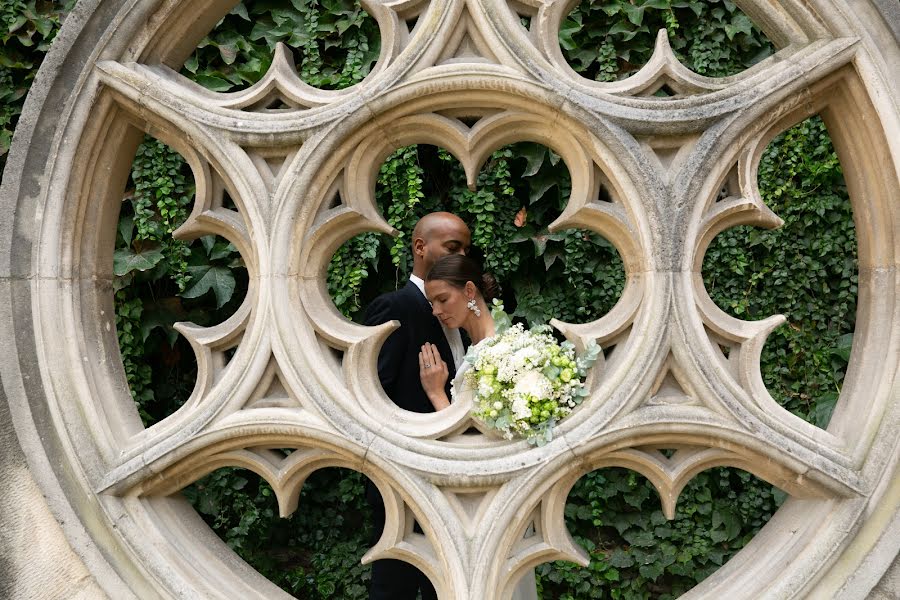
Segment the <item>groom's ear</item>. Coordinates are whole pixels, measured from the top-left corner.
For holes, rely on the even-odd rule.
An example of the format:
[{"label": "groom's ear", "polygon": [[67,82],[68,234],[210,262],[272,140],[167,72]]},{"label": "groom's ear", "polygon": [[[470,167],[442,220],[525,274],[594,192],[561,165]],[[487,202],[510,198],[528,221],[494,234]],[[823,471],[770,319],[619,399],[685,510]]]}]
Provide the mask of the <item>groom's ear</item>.
[{"label": "groom's ear", "polygon": [[424,249],[426,244],[424,238],[418,237],[420,238],[414,238],[412,245],[413,253],[419,256],[424,256]]}]

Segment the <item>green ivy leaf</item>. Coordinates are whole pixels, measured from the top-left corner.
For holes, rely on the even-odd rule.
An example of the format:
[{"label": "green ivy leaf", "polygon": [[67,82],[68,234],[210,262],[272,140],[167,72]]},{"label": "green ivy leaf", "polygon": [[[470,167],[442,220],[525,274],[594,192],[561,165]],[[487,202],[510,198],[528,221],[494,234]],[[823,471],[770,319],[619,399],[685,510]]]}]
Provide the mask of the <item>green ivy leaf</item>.
[{"label": "green ivy leaf", "polygon": [[656,545],[656,541],[653,533],[649,531],[645,531],[629,529],[623,533],[623,537],[633,546],[640,547],[652,547]]},{"label": "green ivy leaf", "polygon": [[663,573],[663,568],[661,565],[653,563],[655,564],[643,565],[639,567],[639,572],[641,576],[652,581],[656,581]]},{"label": "green ivy leaf", "polygon": [[522,173],[522,177],[530,177],[534,175],[538,172],[542,165],[548,149],[543,145],[532,143],[525,143],[520,146],[519,154],[525,158],[527,162],[527,166]]},{"label": "green ivy leaf", "polygon": [[251,20],[246,7],[244,4],[240,2],[234,6],[229,13],[230,14],[236,15],[249,22]]},{"label": "green ivy leaf", "polygon": [[24,15],[17,15],[13,21],[9,25],[7,29],[8,33],[14,33],[29,21]]},{"label": "green ivy leaf", "polygon": [[[732,539],[737,536],[741,528],[741,522],[737,515],[729,509],[725,508],[718,508],[712,512],[712,525],[714,529],[712,536],[715,542],[724,541]],[[721,527],[721,533],[714,530]]]},{"label": "green ivy leaf", "polygon": [[826,428],[830,420],[839,397],[838,393],[834,392],[828,392],[820,397],[817,402],[813,413],[814,417],[813,421],[816,426],[822,428]]},{"label": "green ivy leaf", "polygon": [[207,265],[189,266],[188,268],[193,284],[180,294],[185,298],[197,298],[212,290],[217,300],[217,308],[220,308],[232,298],[236,283],[232,270],[226,267]]},{"label": "green ivy leaf", "polygon": [[853,333],[849,333],[839,337],[836,345],[833,350],[833,354],[841,359],[845,362],[849,362],[852,348],[853,337]]},{"label": "green ivy leaf", "polygon": [[163,332],[170,347],[173,347],[179,335],[177,331],[173,328],[174,323],[184,318],[184,312],[182,308],[178,313],[170,307],[174,306],[180,308],[180,302],[177,297],[163,299],[144,308],[140,324],[141,328],[142,340],[146,341],[150,334],[155,329],[161,329]]},{"label": "green ivy leaf", "polygon": [[220,77],[201,73],[195,76],[195,82],[212,91],[221,92],[226,92],[232,89],[233,84],[226,80]]},{"label": "green ivy leaf", "polygon": [[565,50],[573,50],[577,48],[577,43],[573,40],[573,35],[581,29],[580,23],[576,23],[568,19],[567,19],[561,28],[560,27],[559,38],[560,46]]},{"label": "green ivy leaf", "polygon": [[739,32],[749,36],[753,35],[753,23],[745,14],[738,14],[733,16],[731,24],[725,26],[725,30],[729,40],[732,40]]},{"label": "green ivy leaf", "polygon": [[125,215],[120,218],[118,225],[118,231],[122,238],[126,247],[131,246],[133,237],[134,227],[133,215]]},{"label": "green ivy leaf", "polygon": [[549,271],[558,258],[559,259],[564,260],[564,251],[556,249],[549,251],[544,253],[544,265],[546,270]]},{"label": "green ivy leaf", "polygon": [[642,24],[644,16],[644,6],[637,6],[630,4],[623,4],[623,10],[628,18],[634,25],[639,26]]},{"label": "green ivy leaf", "polygon": [[229,258],[238,251],[231,243],[226,240],[217,240],[211,249],[209,249],[209,260],[219,260]]},{"label": "green ivy leaf", "polygon": [[115,250],[113,259],[114,263],[114,273],[118,276],[123,276],[132,271],[145,271],[153,268],[164,258],[164,254],[160,250],[156,248],[144,250],[140,252],[135,252],[128,248],[128,249]]},{"label": "green ivy leaf", "polygon": [[5,155],[8,151],[11,145],[12,136],[12,132],[5,130],[0,130],[0,156]]},{"label": "green ivy leaf", "polygon": [[220,512],[220,508],[217,497],[210,494],[204,494],[200,493],[195,505],[202,514],[211,515],[215,515]]},{"label": "green ivy leaf", "polygon": [[544,197],[548,190],[558,185],[559,181],[558,177],[554,174],[550,173],[545,174],[540,173],[529,179],[530,188],[529,195],[529,203],[533,204]]},{"label": "green ivy leaf", "polygon": [[628,34],[628,39],[634,35],[635,31],[635,27],[627,20],[623,20],[615,23],[609,30],[609,36]]},{"label": "green ivy leaf", "polygon": [[611,566],[619,568],[627,568],[633,566],[635,562],[632,556],[620,548],[615,548],[608,558],[607,561]]}]

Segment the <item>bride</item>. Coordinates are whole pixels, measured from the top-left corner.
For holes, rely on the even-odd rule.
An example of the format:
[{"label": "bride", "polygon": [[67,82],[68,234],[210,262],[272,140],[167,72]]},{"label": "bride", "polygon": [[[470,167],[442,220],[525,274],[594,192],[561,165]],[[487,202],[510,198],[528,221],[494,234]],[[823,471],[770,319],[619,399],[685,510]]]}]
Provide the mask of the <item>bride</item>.
[{"label": "bride", "polygon": [[[448,328],[462,328],[468,335],[473,346],[496,334],[495,325],[488,304],[499,292],[499,287],[492,275],[483,272],[477,261],[466,256],[453,254],[443,257],[436,262],[425,278],[425,293],[432,306],[433,314]],[[441,358],[437,347],[433,344],[424,344],[419,354],[420,376],[423,388],[436,411],[447,408],[451,402],[445,391],[445,385],[449,375],[448,367]],[[536,584],[533,570],[529,570],[518,582],[511,600],[537,600]],[[468,365],[466,361],[458,370],[453,382],[454,388],[462,386],[462,378]]]}]

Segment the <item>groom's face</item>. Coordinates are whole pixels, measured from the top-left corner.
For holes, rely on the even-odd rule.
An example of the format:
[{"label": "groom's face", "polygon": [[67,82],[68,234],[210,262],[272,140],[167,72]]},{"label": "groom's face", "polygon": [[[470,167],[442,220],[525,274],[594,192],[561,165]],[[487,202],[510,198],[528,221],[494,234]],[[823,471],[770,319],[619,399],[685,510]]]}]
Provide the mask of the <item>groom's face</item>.
[{"label": "groom's face", "polygon": [[448,219],[431,230],[428,237],[422,246],[422,256],[426,274],[430,270],[434,263],[441,257],[452,254],[466,255],[470,247],[470,233],[468,228],[461,220]]}]

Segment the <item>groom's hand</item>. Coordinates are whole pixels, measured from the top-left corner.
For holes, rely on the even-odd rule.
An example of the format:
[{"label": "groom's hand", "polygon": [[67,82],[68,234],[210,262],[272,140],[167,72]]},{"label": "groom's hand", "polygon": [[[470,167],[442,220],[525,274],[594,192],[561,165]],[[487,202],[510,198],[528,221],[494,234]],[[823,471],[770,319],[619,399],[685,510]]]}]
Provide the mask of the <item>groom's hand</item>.
[{"label": "groom's hand", "polygon": [[445,387],[449,374],[447,364],[441,359],[438,349],[434,344],[427,343],[422,346],[418,356],[420,379],[423,388],[436,410],[440,410],[449,406],[449,400],[446,395]]}]

